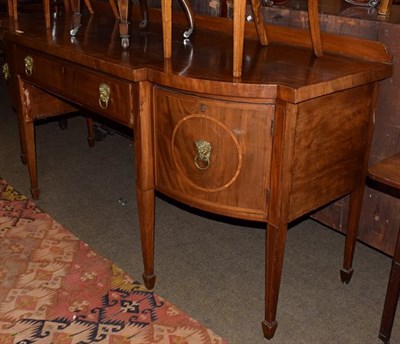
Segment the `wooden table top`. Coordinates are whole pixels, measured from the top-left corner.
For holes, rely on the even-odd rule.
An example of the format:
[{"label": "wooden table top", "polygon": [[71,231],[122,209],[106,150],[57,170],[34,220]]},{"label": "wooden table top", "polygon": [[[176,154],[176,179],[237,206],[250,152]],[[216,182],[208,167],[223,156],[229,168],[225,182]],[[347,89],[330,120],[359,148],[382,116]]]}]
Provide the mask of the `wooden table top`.
[{"label": "wooden table top", "polygon": [[138,28],[138,21],[132,20],[130,27],[130,46],[125,51],[121,46],[117,23],[110,10],[107,14],[100,11],[91,17],[84,12],[81,20],[82,26],[75,38],[70,37],[71,17],[61,17],[53,21],[51,30],[46,30],[42,13],[19,15],[18,25],[10,24],[3,18],[2,25],[6,39],[23,45],[87,67],[102,71],[129,81],[149,80],[167,86],[174,86],[183,89],[226,96],[232,95],[265,99],[277,97],[295,103],[339,90],[387,78],[393,73],[391,63],[379,63],[332,54],[316,58],[311,49],[273,42],[267,47],[261,47],[256,39],[245,39],[243,74],[241,79],[232,78],[232,57],[233,51],[232,36],[228,33],[197,29],[188,42],[184,42],[182,34],[185,28],[174,25],[172,55],[171,60],[164,60],[163,56],[161,23],[151,20],[149,27],[143,31]]}]

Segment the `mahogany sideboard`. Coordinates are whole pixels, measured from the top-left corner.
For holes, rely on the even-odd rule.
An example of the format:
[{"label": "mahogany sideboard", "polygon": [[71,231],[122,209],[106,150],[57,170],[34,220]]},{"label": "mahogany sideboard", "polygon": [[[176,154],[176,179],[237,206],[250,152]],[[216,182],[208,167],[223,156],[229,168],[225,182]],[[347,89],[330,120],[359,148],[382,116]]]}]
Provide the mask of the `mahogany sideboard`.
[{"label": "mahogany sideboard", "polygon": [[[397,96],[400,85],[400,52],[398,48],[398,42],[400,38],[400,5],[395,3],[391,6],[390,13],[383,16],[378,13],[380,9],[368,6],[351,4],[344,0],[319,0],[319,19],[321,31],[339,35],[351,36],[369,40],[375,40],[384,44],[393,59],[393,75],[381,83],[377,104],[374,131],[369,164],[371,166],[386,157],[394,154],[400,150],[400,103]],[[400,224],[400,199],[384,193],[367,183],[365,189],[358,236],[358,240],[393,257]],[[264,1],[270,5],[262,7],[262,15],[266,24],[306,29],[308,24],[307,2],[302,0],[289,0],[287,1]],[[348,195],[335,201],[313,214],[312,218],[332,228],[345,234],[347,226],[348,204]],[[191,2],[195,13],[202,13],[210,16],[233,17],[233,0],[215,0],[211,1],[193,0]],[[149,0],[150,7],[160,7],[160,0]],[[249,4],[246,12],[251,15]],[[379,5],[384,4],[382,0]],[[179,10],[178,6],[174,7]]]},{"label": "mahogany sideboard", "polygon": [[[349,226],[355,229],[361,206],[379,82],[392,74],[391,60],[382,43],[329,35],[323,35],[324,56],[316,58],[311,48],[307,31],[268,27],[270,46],[259,47],[251,22],[247,24],[242,78],[232,78],[232,41],[230,21],[219,18],[196,17],[196,33],[189,42],[182,40],[180,23],[185,21],[181,16],[174,20],[172,59],[163,60],[162,31],[157,10],[151,13],[151,22],[146,30],[140,31],[135,24],[130,26],[130,44],[128,50],[121,47],[116,21],[110,12],[98,11],[95,16],[82,16],[82,27],[76,37],[70,38],[70,18],[63,17],[55,18],[50,29],[46,30],[41,13],[20,15],[17,22],[2,22],[12,103],[16,109],[19,121],[22,153],[28,164],[33,195],[39,197],[36,167],[34,123],[36,119],[69,111],[73,106],[84,108],[134,129],[134,153],[137,178],[137,196],[144,268],[143,279],[149,289],[155,285],[154,258],[154,192],[158,191],[193,207],[228,216],[266,223],[265,317],[262,325],[265,338],[272,338],[277,327],[276,314],[288,223],[346,195],[350,195]],[[341,279],[347,283],[351,277],[353,246],[346,245]]]}]

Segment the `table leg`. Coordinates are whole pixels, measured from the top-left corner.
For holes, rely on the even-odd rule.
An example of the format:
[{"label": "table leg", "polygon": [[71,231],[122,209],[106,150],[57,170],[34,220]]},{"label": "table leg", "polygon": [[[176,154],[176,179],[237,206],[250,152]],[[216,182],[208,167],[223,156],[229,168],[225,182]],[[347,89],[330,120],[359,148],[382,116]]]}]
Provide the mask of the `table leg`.
[{"label": "table leg", "polygon": [[343,266],[340,272],[341,279],[343,283],[347,284],[350,282],[353,272],[352,266],[355,247],[358,235],[358,231],[365,187],[365,182],[368,171],[368,165],[373,132],[374,128],[374,114],[378,93],[378,85],[375,83],[371,99],[370,111],[368,115],[368,126],[365,132],[365,137],[367,146],[365,147],[363,159],[359,176],[358,184],[354,190],[350,193],[349,208],[344,255]]},{"label": "table leg", "polygon": [[347,284],[350,282],[353,272],[352,266],[354,253],[358,234],[358,228],[363,198],[365,186],[362,184],[354,191],[350,194],[349,209],[347,230],[345,242],[344,258],[343,262],[343,266],[340,272],[341,279],[343,283]]},{"label": "table leg", "polygon": [[36,157],[35,134],[34,123],[29,110],[29,105],[30,101],[25,98],[24,86],[23,83],[19,77],[16,78],[16,86],[19,90],[15,93],[18,94],[18,106],[17,110],[18,122],[20,132],[21,156],[23,163],[27,163],[30,178],[31,188],[31,192],[33,199],[38,200],[40,193],[38,186],[37,165]]},{"label": "table leg", "polygon": [[399,233],[397,238],[397,242],[392,264],[390,276],[388,284],[386,296],[381,321],[380,329],[379,334],[379,338],[386,343],[389,343],[393,325],[395,315],[398,303],[400,291],[400,227],[399,229]]},{"label": "table leg", "polygon": [[31,193],[34,200],[39,199],[40,191],[38,187],[37,166],[36,155],[34,122],[31,120],[24,120],[25,133],[25,137],[27,145],[26,144],[27,150],[27,161],[30,178],[31,188]]},{"label": "table leg", "polygon": [[141,239],[142,250],[144,269],[143,277],[145,286],[149,289],[154,288],[156,277],[154,273],[154,243],[155,239],[154,230],[154,163],[153,159],[152,122],[151,102],[152,96],[152,85],[148,82],[139,82],[139,95],[140,103],[137,115],[135,119],[134,134],[135,157],[137,177],[136,186]]},{"label": "table leg", "polygon": [[19,131],[20,146],[21,152],[20,157],[23,164],[26,165],[27,163],[27,152],[26,145],[27,147],[25,131],[25,127],[23,123],[24,120],[20,110],[18,110],[17,112]]},{"label": "table leg", "polygon": [[92,117],[87,116],[86,118],[87,126],[88,138],[87,138],[89,146],[92,147],[95,145],[95,141],[94,126],[94,122]]},{"label": "table leg", "polygon": [[278,324],[276,320],[277,307],[279,294],[280,285],[283,263],[287,232],[287,225],[275,226],[269,225],[267,226],[266,249],[266,262],[265,285],[265,319],[262,323],[262,326],[264,335],[267,339],[271,339],[274,335]]},{"label": "table leg", "polygon": [[154,190],[144,190],[140,189],[140,182],[137,182],[137,194],[139,218],[141,238],[142,252],[144,268],[144,271],[142,275],[145,286],[149,289],[153,289],[155,284],[156,278],[154,271],[154,244],[155,240],[154,229]]}]

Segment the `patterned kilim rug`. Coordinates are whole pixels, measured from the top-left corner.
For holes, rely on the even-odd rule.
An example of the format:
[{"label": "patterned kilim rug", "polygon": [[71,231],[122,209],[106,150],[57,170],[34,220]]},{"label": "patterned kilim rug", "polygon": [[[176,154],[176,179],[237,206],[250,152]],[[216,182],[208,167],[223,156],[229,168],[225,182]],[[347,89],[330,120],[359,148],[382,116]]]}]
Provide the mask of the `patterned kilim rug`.
[{"label": "patterned kilim rug", "polygon": [[36,343],[45,343],[66,344],[73,343],[148,344],[152,343],[175,344],[204,343],[215,344],[228,343],[172,304],[135,281],[110,261],[100,256],[48,215],[35,206],[33,202],[17,192],[0,178],[0,344],[17,343],[21,344]]}]

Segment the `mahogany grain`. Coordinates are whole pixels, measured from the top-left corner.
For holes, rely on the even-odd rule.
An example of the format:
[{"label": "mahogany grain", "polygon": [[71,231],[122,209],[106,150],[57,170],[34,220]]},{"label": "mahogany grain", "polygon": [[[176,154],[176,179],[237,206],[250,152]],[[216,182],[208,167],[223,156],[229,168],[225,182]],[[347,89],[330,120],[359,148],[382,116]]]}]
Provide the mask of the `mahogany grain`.
[{"label": "mahogany grain", "polygon": [[[330,47],[339,46],[336,55],[325,51],[323,56],[316,56],[308,41],[303,39],[308,33],[286,29],[272,28],[268,47],[263,47],[249,35],[244,46],[242,78],[232,76],[234,50],[232,43],[231,22],[197,17],[197,29],[189,45],[176,37],[180,36],[179,27],[174,26],[171,43],[174,53],[170,59],[164,59],[162,24],[155,19],[144,31],[130,25],[130,47],[122,49],[114,15],[94,9],[96,16],[82,16],[82,27],[73,41],[69,34],[70,18],[57,18],[51,33],[42,23],[42,14],[18,16],[18,21],[3,22],[6,56],[11,72],[9,84],[18,114],[21,139],[21,151],[26,155],[34,197],[38,197],[34,131],[34,121],[40,113],[46,113],[48,99],[67,100],[134,129],[134,141],[137,193],[144,271],[143,276],[146,286],[151,289],[155,283],[154,258],[154,194],[156,190],[201,209],[230,216],[264,222],[267,226],[265,278],[265,317],[262,324],[265,338],[272,338],[277,328],[276,316],[288,223],[346,194],[353,200],[349,215],[350,226],[356,226],[361,199],[371,136],[372,118],[379,81],[391,76],[392,66],[383,46],[379,43],[331,36]],[[205,169],[196,167],[198,139],[211,143],[210,166]],[[99,82],[110,85],[109,107],[99,107]],[[352,260],[352,245],[346,245],[344,267],[350,272]],[[24,60],[27,54],[32,57],[34,65],[31,75],[26,74]],[[212,24],[214,31],[204,29]],[[26,90],[31,90],[26,100]]]}]

